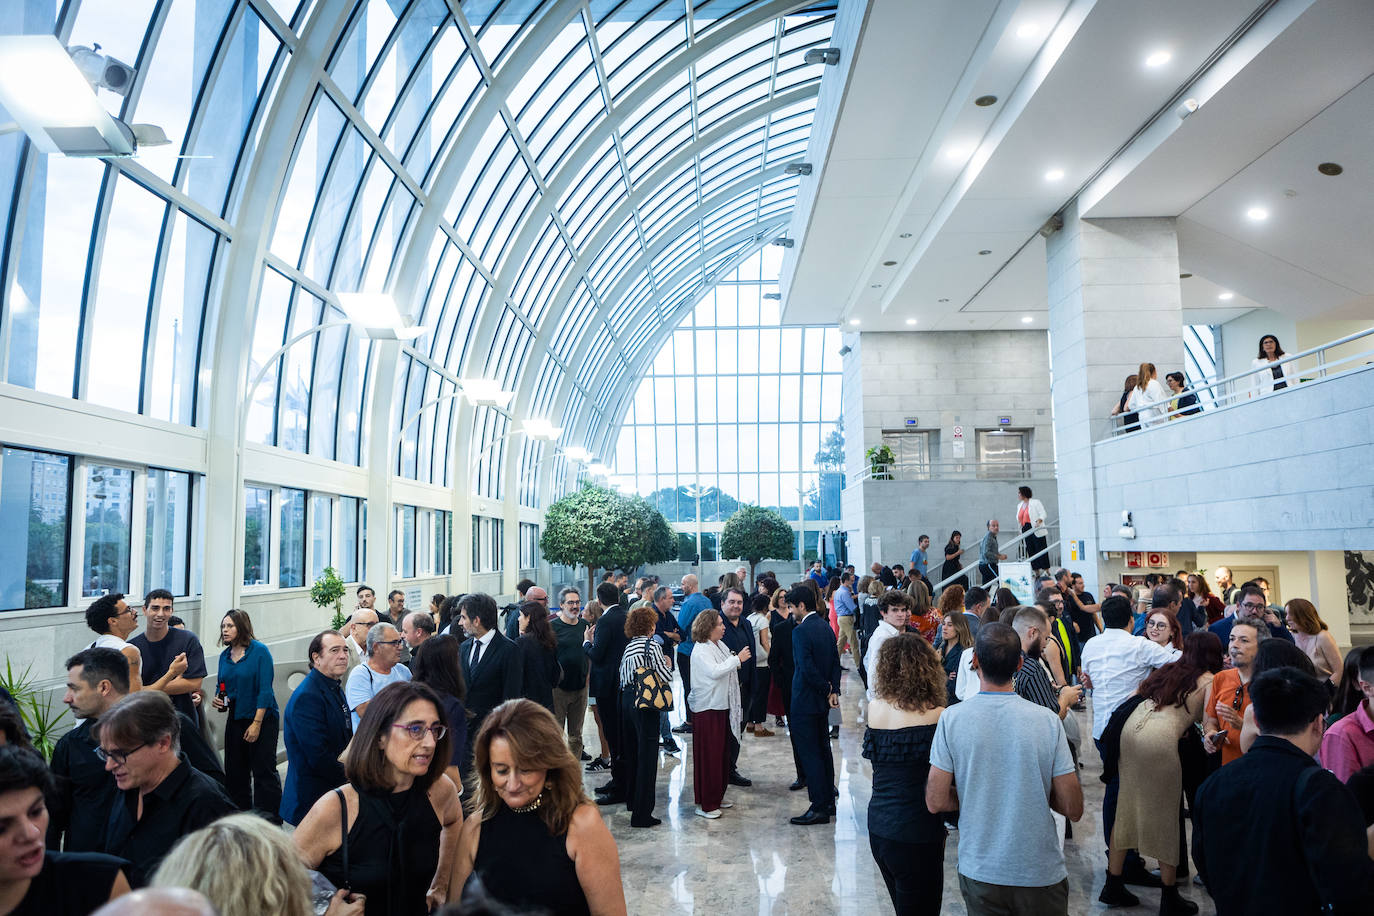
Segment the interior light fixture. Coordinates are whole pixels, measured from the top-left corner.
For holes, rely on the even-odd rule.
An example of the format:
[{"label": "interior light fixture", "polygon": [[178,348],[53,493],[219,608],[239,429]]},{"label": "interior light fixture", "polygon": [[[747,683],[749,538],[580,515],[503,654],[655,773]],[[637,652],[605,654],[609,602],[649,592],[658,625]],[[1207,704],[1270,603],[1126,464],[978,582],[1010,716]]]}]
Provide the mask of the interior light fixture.
[{"label": "interior light fixture", "polygon": [[336,297],[340,307],[350,321],[372,339],[413,340],[424,334],[427,329],[423,327],[410,327],[402,316],[393,297],[384,293],[337,293]]},{"label": "interior light fixture", "polygon": [[861,320],[858,318],[851,318],[848,322],[850,326],[858,326],[861,324]]},{"label": "interior light fixture", "polygon": [[795,243],[793,239],[782,237],[773,239],[772,244],[784,248],[793,248]]},{"label": "interior light fixture", "polygon": [[590,475],[596,477],[607,477],[610,473],[610,468],[602,462],[595,462],[587,466],[587,470]]},{"label": "interior light fixture", "polygon": [[1144,61],[1146,67],[1153,68],[1157,68],[1166,64],[1172,59],[1172,55],[1170,51],[1164,49],[1160,49],[1149,54]]},{"label": "interior light fixture", "polygon": [[1200,102],[1194,98],[1187,98],[1178,105],[1175,111],[1180,120],[1185,119],[1197,111],[1200,107]]},{"label": "interior light fixture", "polygon": [[1269,215],[1269,211],[1262,207],[1256,206],[1248,209],[1245,214],[1251,221],[1262,221],[1267,219]]},{"label": "interior light fixture", "polygon": [[915,318],[908,318],[905,322],[908,326],[912,326],[916,325],[918,320]]},{"label": "interior light fixture", "polygon": [[794,162],[785,166],[784,173],[790,175],[808,176],[812,174],[813,169],[811,164],[807,162]]},{"label": "interior light fixture", "polygon": [[978,107],[989,107],[995,104],[998,100],[997,96],[989,94],[985,94],[976,98],[973,103]]},{"label": "interior light fixture", "polygon": [[1317,169],[1320,174],[1330,177],[1338,176],[1344,172],[1343,166],[1338,163],[1332,162],[1323,162],[1318,165]]},{"label": "interior light fixture", "polygon": [[950,301],[949,298],[939,298],[938,301],[940,303],[947,303]]},{"label": "interior light fixture", "polygon": [[492,379],[483,378],[465,379],[461,382],[461,390],[464,397],[470,404],[495,407],[499,409],[505,408],[514,397],[515,392],[502,390],[500,382]]},{"label": "interior light fixture", "polygon": [[978,251],[979,256],[986,256],[992,253],[990,249],[983,249]]},{"label": "interior light fixture", "polygon": [[781,294],[776,292],[771,292],[769,293],[764,293],[762,297],[763,299],[772,300],[781,300]]},{"label": "interior light fixture", "polygon": [[876,289],[881,288],[882,284],[880,283],[873,283],[875,284],[871,284],[871,288]]},{"label": "interior light fixture", "polygon": [[1024,39],[1028,39],[1037,35],[1040,31],[1040,27],[1037,23],[1029,22],[1019,26],[1015,33],[1017,38]]},{"label": "interior light fixture", "polygon": [[829,48],[813,48],[806,51],[804,55],[804,63],[811,64],[838,65],[840,58],[840,49],[831,47]]},{"label": "interior light fixture", "polygon": [[80,157],[133,156],[136,145],[132,131],[109,114],[97,97],[96,90],[61,43],[52,35],[0,35],[0,103],[37,148],[45,153]]},{"label": "interior light fixture", "polygon": [[953,163],[967,159],[970,151],[968,147],[960,144],[956,144],[946,148],[944,154],[945,158]]},{"label": "interior light fixture", "polygon": [[1065,175],[1064,170],[1056,168],[1050,170],[1045,173],[1044,178],[1046,181],[1055,182],[1063,179]]},{"label": "interior light fixture", "polygon": [[1231,301],[1234,297],[1234,293],[1229,291],[1219,293],[1218,299],[1222,301]]},{"label": "interior light fixture", "polygon": [[1024,324],[1029,324],[1033,322],[1033,316],[1027,315],[1022,317],[1021,322]]},{"label": "interior light fixture", "polygon": [[532,418],[524,421],[522,425],[522,431],[527,435],[533,438],[549,441],[556,440],[562,433],[562,428],[554,425],[546,419],[540,418]]},{"label": "interior light fixture", "polygon": [[585,448],[578,446],[571,446],[563,449],[564,454],[569,458],[579,463],[586,464],[590,462],[592,458],[591,453]]},{"label": "interior light fixture", "polygon": [[896,266],[897,262],[896,260],[886,260],[882,262],[882,266],[889,267]]}]

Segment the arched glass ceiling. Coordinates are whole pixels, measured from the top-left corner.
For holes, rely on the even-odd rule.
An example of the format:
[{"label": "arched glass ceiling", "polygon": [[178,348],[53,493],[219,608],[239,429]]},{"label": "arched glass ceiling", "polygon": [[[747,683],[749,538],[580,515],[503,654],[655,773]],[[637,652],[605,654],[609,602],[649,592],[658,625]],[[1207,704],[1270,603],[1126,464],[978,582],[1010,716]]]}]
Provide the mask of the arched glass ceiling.
[{"label": "arched glass ceiling", "polygon": [[[355,465],[368,461],[370,421],[387,418],[399,475],[443,485],[476,458],[475,490],[499,498],[516,481],[522,503],[535,505],[550,450],[520,438],[503,439],[515,418],[544,417],[568,429],[567,443],[608,448],[615,406],[652,353],[716,277],[787,227],[798,181],[783,168],[805,150],[823,66],[803,63],[806,49],[828,44],[836,2],[647,0],[484,0],[223,0],[21,0],[0,5],[0,32],[54,32],[66,45],[91,44],[139,69],[128,99],[101,93],[114,114],[164,127],[173,145],[112,163],[39,156],[17,137],[0,138],[0,204],[4,204],[4,378],[15,384],[182,424],[206,426],[209,384],[248,378],[271,362],[246,417],[248,440]],[[295,335],[340,317],[330,296],[357,290],[390,292],[429,332],[395,360],[344,327],[311,335],[274,361],[271,354]],[[509,411],[455,409],[456,378],[493,377],[518,394]],[[505,454],[510,441],[522,442],[516,462]]]}]

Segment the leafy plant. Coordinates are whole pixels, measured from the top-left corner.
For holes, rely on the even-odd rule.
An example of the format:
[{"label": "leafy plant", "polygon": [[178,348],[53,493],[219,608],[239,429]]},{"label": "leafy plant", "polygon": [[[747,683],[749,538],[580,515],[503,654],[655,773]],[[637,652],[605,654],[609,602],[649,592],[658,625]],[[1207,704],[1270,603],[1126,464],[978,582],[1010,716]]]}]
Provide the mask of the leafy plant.
[{"label": "leafy plant", "polygon": [[888,445],[870,446],[865,453],[870,463],[871,479],[878,480],[891,480],[895,479],[892,472],[896,461],[895,455]]},{"label": "leafy plant", "polygon": [[795,553],[795,535],[791,526],[781,514],[775,510],[746,504],[727,520],[720,536],[719,555],[723,558],[739,558],[749,563],[751,582],[757,563],[764,559],[791,560]]},{"label": "leafy plant", "polygon": [[311,587],[310,597],[312,602],[322,608],[332,605],[334,609],[332,627],[337,630],[342,628],[347,619],[342,610],[342,599],[346,592],[345,584],[333,567],[326,567],[321,576]]},{"label": "leafy plant", "polygon": [[12,697],[24,723],[34,747],[42,753],[45,759],[50,759],[58,737],[64,731],[69,710],[64,704],[55,713],[48,699],[48,692],[37,685],[37,681],[32,675],[32,666],[26,667],[21,674],[15,675],[11,661],[6,657],[4,676],[0,679],[0,684]]},{"label": "leafy plant", "polygon": [[581,565],[587,568],[589,594],[594,593],[596,571],[600,569],[631,569],[642,564],[668,561],[677,557],[677,539],[661,512],[640,497],[623,495],[613,490],[590,483],[552,504],[546,512],[544,529],[540,538],[540,550],[549,562],[561,565]]}]

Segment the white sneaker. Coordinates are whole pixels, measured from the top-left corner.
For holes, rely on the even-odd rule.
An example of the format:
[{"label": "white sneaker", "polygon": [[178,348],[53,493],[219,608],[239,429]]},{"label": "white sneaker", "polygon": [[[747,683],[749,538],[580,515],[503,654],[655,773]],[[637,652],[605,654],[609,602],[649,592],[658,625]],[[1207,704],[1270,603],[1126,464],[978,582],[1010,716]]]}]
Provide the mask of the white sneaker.
[{"label": "white sneaker", "polygon": [[726,802],[722,801],[719,806],[720,809],[728,809],[733,807],[733,803]]},{"label": "white sneaker", "polygon": [[709,819],[717,819],[721,817],[721,813],[720,810],[705,811],[699,805],[695,811],[695,815]]}]

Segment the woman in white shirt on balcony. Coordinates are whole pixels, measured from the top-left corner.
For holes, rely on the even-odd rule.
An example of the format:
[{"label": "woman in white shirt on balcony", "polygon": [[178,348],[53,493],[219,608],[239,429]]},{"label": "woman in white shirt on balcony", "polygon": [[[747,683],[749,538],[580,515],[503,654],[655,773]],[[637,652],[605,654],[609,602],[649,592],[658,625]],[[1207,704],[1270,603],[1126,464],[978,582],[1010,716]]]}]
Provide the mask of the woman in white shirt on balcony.
[{"label": "woman in white shirt on balcony", "polygon": [[1137,385],[1131,391],[1127,401],[1127,410],[1138,413],[1142,424],[1147,427],[1165,421],[1168,410],[1169,393],[1158,379],[1155,365],[1149,362],[1140,364],[1137,375]]},{"label": "woman in white shirt on balcony", "polygon": [[1252,362],[1252,369],[1268,368],[1268,371],[1255,372],[1252,378],[1251,397],[1260,396],[1289,387],[1286,375],[1287,364],[1282,364],[1278,362],[1285,354],[1276,337],[1267,333],[1260,339],[1258,355]]}]

